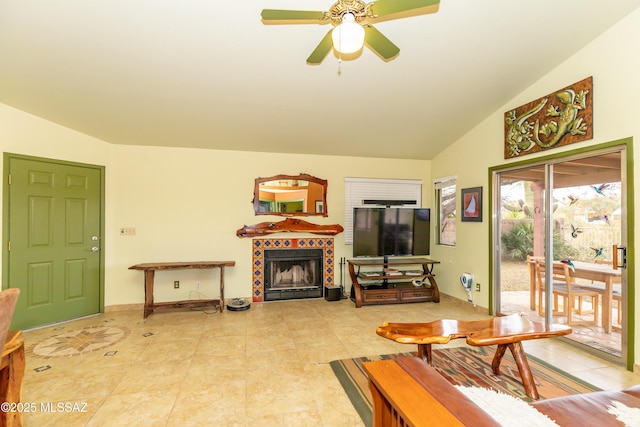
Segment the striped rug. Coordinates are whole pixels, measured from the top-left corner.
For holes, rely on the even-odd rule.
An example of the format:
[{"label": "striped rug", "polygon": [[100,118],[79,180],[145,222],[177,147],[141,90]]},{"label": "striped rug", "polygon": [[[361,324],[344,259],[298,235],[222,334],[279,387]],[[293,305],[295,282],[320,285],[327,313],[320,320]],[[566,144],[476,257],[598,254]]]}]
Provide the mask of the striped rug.
[{"label": "striped rug", "polygon": [[[491,364],[495,351],[495,347],[457,348],[433,349],[433,366],[450,382],[455,385],[470,386],[489,388],[512,395],[527,401],[531,400],[525,393],[516,364],[511,354],[507,351],[501,363],[500,376],[493,375]],[[362,362],[390,359],[394,359],[397,355],[393,354],[338,360],[330,362],[333,371],[366,426],[372,426],[372,401],[368,386],[368,380],[362,368]],[[600,389],[533,356],[526,355],[541,399],[596,391]]]}]

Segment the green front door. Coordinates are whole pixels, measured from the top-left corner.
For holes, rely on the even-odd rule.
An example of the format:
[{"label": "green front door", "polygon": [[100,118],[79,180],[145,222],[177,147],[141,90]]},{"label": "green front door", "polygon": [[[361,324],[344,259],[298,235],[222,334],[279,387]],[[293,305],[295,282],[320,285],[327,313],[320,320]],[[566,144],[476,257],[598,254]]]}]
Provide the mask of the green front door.
[{"label": "green front door", "polygon": [[5,155],[5,167],[9,172],[8,198],[5,193],[5,205],[8,209],[8,216],[5,220],[5,235],[8,242],[8,249],[5,261],[4,287],[21,288],[21,293],[12,324],[12,329],[24,329],[97,313],[101,310],[102,245],[101,230],[103,171],[100,167]]}]

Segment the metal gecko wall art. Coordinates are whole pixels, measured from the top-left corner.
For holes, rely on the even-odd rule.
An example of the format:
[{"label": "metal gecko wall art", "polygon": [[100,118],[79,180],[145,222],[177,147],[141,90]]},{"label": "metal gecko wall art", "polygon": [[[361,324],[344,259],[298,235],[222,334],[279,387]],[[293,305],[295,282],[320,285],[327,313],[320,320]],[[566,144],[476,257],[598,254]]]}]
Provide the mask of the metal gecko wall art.
[{"label": "metal gecko wall art", "polygon": [[586,140],[593,138],[593,80],[591,76],[581,81],[541,98],[516,108],[505,113],[504,126],[505,134],[504,159],[517,157]]}]

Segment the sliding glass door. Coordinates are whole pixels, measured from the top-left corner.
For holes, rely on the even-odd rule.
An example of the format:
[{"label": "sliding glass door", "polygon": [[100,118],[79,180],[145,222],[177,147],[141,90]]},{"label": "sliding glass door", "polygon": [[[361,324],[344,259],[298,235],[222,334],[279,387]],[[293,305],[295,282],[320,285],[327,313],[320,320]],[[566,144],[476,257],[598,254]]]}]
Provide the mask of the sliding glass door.
[{"label": "sliding glass door", "polygon": [[625,153],[624,146],[610,149],[556,157],[535,163],[523,164],[493,172],[493,248],[493,271],[494,313],[523,313],[532,319],[548,323],[569,324],[574,331],[567,339],[585,348],[623,363],[627,332],[626,323],[627,291],[626,282],[626,269],[621,266],[626,245]]}]

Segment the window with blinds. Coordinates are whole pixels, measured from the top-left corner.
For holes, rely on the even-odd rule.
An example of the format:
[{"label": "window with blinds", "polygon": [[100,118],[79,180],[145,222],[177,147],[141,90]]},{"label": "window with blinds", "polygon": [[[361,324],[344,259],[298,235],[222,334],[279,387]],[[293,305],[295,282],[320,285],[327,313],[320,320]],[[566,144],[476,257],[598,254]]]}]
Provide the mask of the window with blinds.
[{"label": "window with blinds", "polygon": [[[356,178],[345,178],[345,215],[344,228],[345,244],[353,244],[353,208],[363,206],[375,206],[375,201],[400,201],[405,202],[404,206],[417,207],[422,207],[422,180],[382,179]],[[392,203],[396,206],[399,204]]]}]

